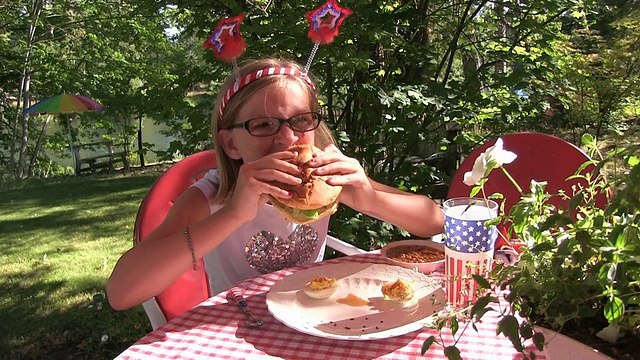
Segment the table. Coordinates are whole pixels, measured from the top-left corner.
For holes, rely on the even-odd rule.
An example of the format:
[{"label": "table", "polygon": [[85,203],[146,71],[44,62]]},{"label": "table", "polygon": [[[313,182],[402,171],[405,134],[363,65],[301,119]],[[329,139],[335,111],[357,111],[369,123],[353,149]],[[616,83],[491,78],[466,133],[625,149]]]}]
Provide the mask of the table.
[{"label": "table", "polygon": [[[320,338],[298,332],[284,325],[269,314],[265,301],[266,294],[273,284],[296,271],[324,264],[347,262],[362,262],[391,264],[377,253],[367,253],[329,260],[319,263],[282,270],[240,282],[235,287],[243,293],[254,315],[265,322],[260,328],[244,327],[245,317],[226,291],[214,296],[145,336],[118,356],[118,360],[139,359],[201,359],[210,358],[233,359],[261,359],[274,358],[297,359],[410,359],[415,358],[444,359],[443,348],[435,343],[423,358],[420,353],[423,342],[431,335],[438,335],[436,330],[427,328],[400,336],[381,340],[350,341]],[[490,312],[483,317],[482,323],[477,324],[478,332],[469,327],[462,336],[457,345],[463,359],[522,359],[522,355],[515,351],[510,341],[502,335],[496,336],[497,317],[492,317]],[[448,329],[442,333],[449,346],[453,339]],[[548,359],[543,352],[537,352],[537,359]]]}]

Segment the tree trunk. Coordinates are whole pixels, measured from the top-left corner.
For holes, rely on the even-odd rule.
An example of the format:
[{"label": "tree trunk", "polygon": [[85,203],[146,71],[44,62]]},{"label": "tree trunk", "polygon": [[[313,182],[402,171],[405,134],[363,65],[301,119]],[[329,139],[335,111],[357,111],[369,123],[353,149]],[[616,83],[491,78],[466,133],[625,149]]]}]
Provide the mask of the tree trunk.
[{"label": "tree trunk", "polygon": [[[21,178],[25,177],[25,170],[27,158],[28,136],[29,129],[28,127],[29,123],[28,119],[29,115],[23,113],[22,118],[22,129],[20,141],[19,159],[17,173],[17,177]],[[26,109],[29,105],[29,94],[30,80],[31,72],[28,72],[24,83],[25,87],[23,91],[25,95],[24,96],[24,103],[23,108]]]},{"label": "tree trunk", "polygon": [[137,140],[138,144],[138,149],[139,157],[141,165],[141,169],[145,167],[144,151],[143,146],[143,135],[142,131],[143,121],[143,115],[139,115]]},{"label": "tree trunk", "polygon": [[35,149],[32,155],[29,168],[29,176],[33,176],[35,164],[35,162],[41,146],[42,139],[49,121],[50,121],[51,116],[52,115],[48,114],[44,122],[40,133],[36,144]]},{"label": "tree trunk", "polygon": [[20,136],[20,148],[18,154],[18,164],[17,169],[15,164],[16,148],[16,144],[18,141],[18,120],[21,114],[19,105],[22,97],[23,109],[28,107],[30,103],[29,89],[32,70],[30,68],[30,59],[33,48],[35,34],[43,6],[43,0],[33,0],[32,5],[31,20],[29,24],[27,36],[27,51],[25,55],[23,65],[17,104],[16,114],[14,120],[13,135],[11,144],[10,165],[10,169],[14,178],[22,178],[25,170],[26,160],[26,153],[28,142],[28,115],[22,114],[22,133]]},{"label": "tree trunk", "polygon": [[[498,23],[498,27],[496,31],[496,37],[499,39],[506,39],[507,35],[507,26],[505,20],[504,7],[500,4],[496,4],[496,6],[494,7]],[[505,61],[501,60],[497,60],[495,64],[495,74],[505,74],[507,69],[507,65]]]}]

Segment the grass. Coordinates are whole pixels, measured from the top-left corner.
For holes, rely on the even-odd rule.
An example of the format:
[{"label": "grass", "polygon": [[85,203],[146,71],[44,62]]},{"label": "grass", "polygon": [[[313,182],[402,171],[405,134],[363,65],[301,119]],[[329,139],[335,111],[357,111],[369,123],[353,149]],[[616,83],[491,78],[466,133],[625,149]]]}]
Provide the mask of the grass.
[{"label": "grass", "polygon": [[111,359],[152,329],[141,306],[120,313],[111,309],[105,297],[106,281],[120,255],[132,246],[132,232],[137,209],[147,190],[160,173],[152,171],[127,175],[117,174],[83,177],[66,177],[22,182],[9,185],[3,184],[0,193],[4,206],[0,207],[0,294],[0,359]]}]

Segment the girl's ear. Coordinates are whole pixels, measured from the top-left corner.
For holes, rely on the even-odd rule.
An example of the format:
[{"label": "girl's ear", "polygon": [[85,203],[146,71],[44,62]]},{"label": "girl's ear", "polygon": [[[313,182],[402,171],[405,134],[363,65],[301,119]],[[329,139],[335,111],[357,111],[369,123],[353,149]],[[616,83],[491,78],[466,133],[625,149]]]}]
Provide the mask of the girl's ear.
[{"label": "girl's ear", "polygon": [[227,155],[231,158],[235,160],[242,159],[239,151],[235,144],[235,140],[233,138],[231,130],[223,129],[218,132],[217,139],[220,145]]}]

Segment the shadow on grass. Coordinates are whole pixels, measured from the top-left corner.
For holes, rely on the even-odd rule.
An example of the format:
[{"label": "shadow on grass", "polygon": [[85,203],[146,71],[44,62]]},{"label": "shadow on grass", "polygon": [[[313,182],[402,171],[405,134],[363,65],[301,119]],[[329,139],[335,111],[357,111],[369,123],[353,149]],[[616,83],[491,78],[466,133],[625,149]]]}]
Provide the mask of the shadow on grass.
[{"label": "shadow on grass", "polygon": [[67,181],[11,190],[0,191],[0,197],[6,200],[9,205],[0,209],[0,228],[4,237],[13,241],[0,241],[0,253],[7,255],[20,253],[23,246],[32,246],[29,242],[35,240],[29,235],[37,232],[44,236],[51,232],[60,233],[72,240],[76,234],[96,234],[88,237],[88,241],[99,238],[107,234],[116,234],[122,231],[119,224],[128,219],[131,212],[135,213],[148,189],[156,178],[157,173],[144,176],[113,178],[78,179],[72,178]]},{"label": "shadow on grass", "polygon": [[32,271],[2,280],[0,288],[4,294],[10,294],[10,301],[0,304],[0,335],[0,358],[5,359],[112,359],[138,339],[152,330],[141,307],[121,312],[117,312],[111,309],[101,290],[104,286],[104,279],[97,278],[87,278],[80,282],[80,291],[73,291],[88,294],[80,303],[63,309],[53,308],[48,295],[62,290],[63,297],[71,297],[77,294],[65,290],[65,282],[39,282],[26,288],[19,285],[33,278],[41,278],[44,273],[50,271],[49,266],[40,266]]},{"label": "shadow on grass", "polygon": [[[116,312],[110,308],[104,294],[107,273],[111,270],[107,260],[97,255],[99,264],[93,267],[95,260],[82,259],[96,254],[96,248],[114,259],[131,244],[136,211],[146,192],[159,174],[151,173],[133,176],[63,178],[29,181],[13,187],[0,189],[0,195],[5,205],[0,210],[0,256],[3,275],[0,279],[0,359],[111,359],[152,329],[141,306],[126,311]],[[79,263],[77,272],[66,276],[58,274],[52,260],[55,256],[68,256],[72,264]],[[49,256],[50,261],[43,261],[41,251]],[[88,248],[87,243],[95,243],[94,247]]]}]

